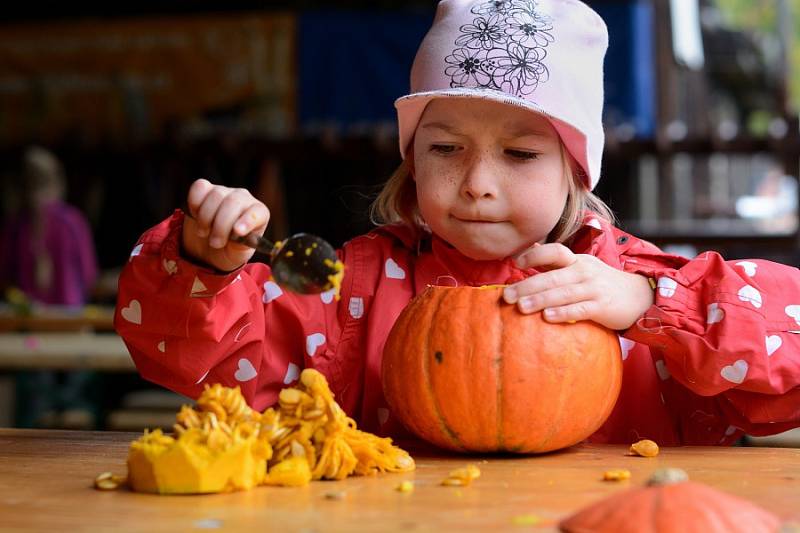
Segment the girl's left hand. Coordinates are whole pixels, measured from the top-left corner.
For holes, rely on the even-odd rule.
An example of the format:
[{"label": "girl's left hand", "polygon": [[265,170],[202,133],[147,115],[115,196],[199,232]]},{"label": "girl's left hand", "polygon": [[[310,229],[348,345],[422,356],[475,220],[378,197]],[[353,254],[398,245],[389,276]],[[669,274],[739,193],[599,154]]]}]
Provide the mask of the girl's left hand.
[{"label": "girl's left hand", "polygon": [[628,329],[654,302],[654,292],[647,278],[613,268],[591,255],[575,254],[564,245],[557,243],[537,244],[518,255],[515,261],[519,268],[537,268],[543,272],[506,287],[504,291],[504,298],[507,303],[516,304],[520,311],[527,314],[542,311],[544,319],[550,322],[566,322],[584,320],[591,320],[614,330]]}]

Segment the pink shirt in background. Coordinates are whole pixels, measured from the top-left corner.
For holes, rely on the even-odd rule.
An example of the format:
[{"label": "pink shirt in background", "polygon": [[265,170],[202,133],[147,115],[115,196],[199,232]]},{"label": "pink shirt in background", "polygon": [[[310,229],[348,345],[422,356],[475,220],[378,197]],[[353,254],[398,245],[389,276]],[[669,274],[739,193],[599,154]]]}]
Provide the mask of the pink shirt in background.
[{"label": "pink shirt in background", "polygon": [[43,207],[44,227],[43,247],[48,253],[52,262],[51,283],[46,287],[38,287],[35,279],[37,246],[34,239],[32,222],[29,212],[24,212],[12,217],[4,224],[0,238],[0,279],[7,284],[18,287],[35,301],[46,304],[76,306],[85,304],[98,275],[98,268],[91,230],[83,214],[77,209],[61,201],[55,201]]}]

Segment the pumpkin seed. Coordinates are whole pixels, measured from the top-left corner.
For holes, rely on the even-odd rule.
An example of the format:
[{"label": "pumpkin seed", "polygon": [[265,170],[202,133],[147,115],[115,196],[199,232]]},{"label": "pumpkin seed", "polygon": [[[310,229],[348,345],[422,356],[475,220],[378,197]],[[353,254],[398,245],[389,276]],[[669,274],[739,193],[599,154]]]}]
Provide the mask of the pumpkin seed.
[{"label": "pumpkin seed", "polygon": [[279,394],[279,401],[283,404],[291,405],[299,403],[301,398],[301,392],[297,389],[291,388],[287,388],[282,390]]},{"label": "pumpkin seed", "polygon": [[630,479],[631,475],[630,471],[626,469],[614,469],[604,472],[603,480],[608,481],[621,481],[625,480]]},{"label": "pumpkin seed", "polygon": [[407,480],[402,482],[397,485],[396,490],[403,493],[409,493],[413,491],[414,489],[414,484],[410,481]]},{"label": "pumpkin seed", "polygon": [[102,490],[115,490],[127,480],[124,477],[116,475],[111,472],[104,472],[96,477],[94,484],[95,488]]},{"label": "pumpkin seed", "polygon": [[653,457],[657,456],[659,452],[659,448],[657,444],[653,441],[648,439],[643,439],[633,444],[630,448],[630,452],[636,455],[647,457]]},{"label": "pumpkin seed", "polygon": [[318,418],[324,414],[324,412],[320,409],[314,409],[309,411],[308,411],[304,414],[303,419],[308,420]]}]

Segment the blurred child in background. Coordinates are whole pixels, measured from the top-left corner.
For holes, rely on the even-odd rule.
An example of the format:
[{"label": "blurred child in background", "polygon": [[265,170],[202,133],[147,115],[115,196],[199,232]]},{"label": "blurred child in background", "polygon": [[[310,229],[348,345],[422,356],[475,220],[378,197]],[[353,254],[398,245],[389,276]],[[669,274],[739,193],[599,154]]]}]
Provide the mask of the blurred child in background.
[{"label": "blurred child in background", "polygon": [[[82,212],[65,202],[66,186],[64,170],[60,161],[51,151],[39,146],[31,146],[22,155],[21,176],[17,192],[17,207],[4,223],[0,237],[0,287],[15,288],[23,292],[34,306],[38,304],[77,307],[83,306],[87,301],[98,275],[98,265],[90,226]],[[93,425],[93,416],[90,412],[90,405],[84,400],[85,390],[93,375],[89,372],[72,372],[63,374],[40,371],[20,373],[17,380],[17,425],[25,427],[34,426],[60,426],[67,419],[67,425],[83,427]]]}]

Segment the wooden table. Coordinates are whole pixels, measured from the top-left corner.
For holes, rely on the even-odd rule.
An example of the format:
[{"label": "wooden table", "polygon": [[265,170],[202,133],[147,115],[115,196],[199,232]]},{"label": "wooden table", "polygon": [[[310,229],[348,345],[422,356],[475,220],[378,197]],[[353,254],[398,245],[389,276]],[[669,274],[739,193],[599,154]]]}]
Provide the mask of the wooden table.
[{"label": "wooden table", "polygon": [[[663,449],[658,458],[627,457],[625,447],[584,445],[540,457],[449,456],[415,453],[417,471],[406,474],[390,474],[349,479],[339,482],[314,482],[303,488],[261,487],[245,492],[200,496],[161,496],[133,493],[126,490],[105,493],[91,488],[94,477],[104,470],[124,474],[128,443],[139,434],[0,429],[0,528],[4,530],[60,530],[166,531],[170,532],[208,529],[324,532],[331,531],[446,531],[458,530],[497,531],[554,531],[557,520],[592,501],[642,483],[654,469],[666,466],[683,467],[692,478],[758,503],[785,519],[800,520],[800,449],[691,447]],[[448,471],[471,462],[478,465],[483,475],[467,488],[443,487],[438,484]],[[632,481],[617,483],[599,481],[604,470],[614,467],[631,469]],[[400,493],[394,487],[402,480],[415,480],[414,492]],[[328,493],[343,493],[342,499],[329,499]]]},{"label": "wooden table", "polygon": [[18,369],[48,369],[65,370],[86,369],[127,372],[135,371],[135,367],[128,351],[121,338],[113,333],[0,333],[0,370]]}]

